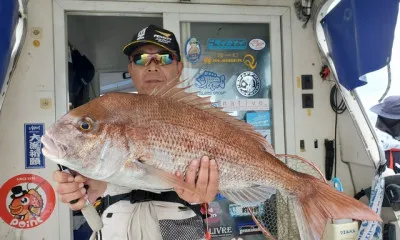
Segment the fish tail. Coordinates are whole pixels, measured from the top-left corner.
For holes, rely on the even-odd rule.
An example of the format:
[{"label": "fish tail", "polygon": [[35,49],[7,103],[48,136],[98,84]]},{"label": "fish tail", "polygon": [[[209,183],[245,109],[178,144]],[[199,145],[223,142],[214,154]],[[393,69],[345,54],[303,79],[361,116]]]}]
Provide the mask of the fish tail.
[{"label": "fish tail", "polygon": [[300,231],[308,235],[303,239],[321,239],[327,222],[329,220],[349,219],[373,221],[377,221],[382,222],[382,219],[370,208],[363,203],[348,195],[337,190],[324,182],[305,174],[299,173],[301,180],[301,185],[295,192],[296,197],[294,206],[295,214]]}]

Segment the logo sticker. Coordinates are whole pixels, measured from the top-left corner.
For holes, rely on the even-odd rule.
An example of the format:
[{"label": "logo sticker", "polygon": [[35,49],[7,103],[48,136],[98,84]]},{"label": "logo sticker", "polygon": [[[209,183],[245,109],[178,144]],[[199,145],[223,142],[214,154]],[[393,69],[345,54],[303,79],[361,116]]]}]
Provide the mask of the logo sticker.
[{"label": "logo sticker", "polygon": [[192,37],[193,38],[189,38],[186,42],[185,49],[185,54],[188,61],[192,63],[196,63],[199,59],[201,55],[201,47],[198,40],[196,38]]},{"label": "logo sticker", "polygon": [[238,76],[236,82],[236,87],[239,93],[244,96],[247,97],[251,97],[257,94],[261,88],[261,81],[259,77],[253,72],[249,71],[245,71]]},{"label": "logo sticker", "polygon": [[222,208],[218,202],[211,202],[209,205],[208,211],[208,216],[206,220],[208,224],[215,224],[219,223],[221,219],[220,219],[223,214]]},{"label": "logo sticker", "polygon": [[217,227],[213,227],[209,228],[209,230],[210,234],[214,237],[221,237],[232,236],[233,232],[233,228],[230,226],[219,226]]},{"label": "logo sticker", "polygon": [[221,38],[211,38],[207,40],[207,48],[210,50],[245,50],[247,47],[247,39],[241,39]]},{"label": "logo sticker", "polygon": [[270,110],[269,103],[269,99],[265,98],[252,98],[250,99],[225,99],[220,101],[220,106],[225,109],[223,110],[228,112],[235,111],[263,111]]},{"label": "logo sticker", "polygon": [[254,70],[256,68],[257,64],[255,59],[253,55],[249,54],[246,54],[243,59],[243,61],[246,66],[250,67],[251,70]]},{"label": "logo sticker", "polygon": [[[238,204],[229,204],[229,212],[230,216],[234,217],[238,217],[251,216],[251,215],[248,209],[249,206],[243,206],[242,206]],[[259,204],[255,206],[251,206],[249,207],[252,207],[252,210],[255,215],[264,215],[264,209],[263,204]]]},{"label": "logo sticker", "polygon": [[260,39],[252,39],[249,43],[249,47],[252,49],[257,51],[260,50],[264,49],[266,45],[264,40]]},{"label": "logo sticker", "polygon": [[55,193],[50,183],[38,175],[28,174],[22,174],[9,179],[0,189],[0,217],[9,225],[13,227],[22,229],[33,228],[45,222],[49,218],[53,211],[55,206]]},{"label": "logo sticker", "polygon": [[236,53],[232,54],[226,54],[221,53],[217,54],[217,57],[206,57],[203,59],[203,63],[208,65],[212,64],[221,63],[228,63],[233,64],[238,63],[242,63],[246,66],[247,66],[252,70],[256,69],[257,63],[255,59],[255,57],[251,54],[247,54],[243,56],[245,57],[239,57],[239,54]]},{"label": "logo sticker", "polygon": [[240,223],[237,224],[237,228],[239,232],[240,235],[246,235],[254,233],[261,233],[261,229],[252,221],[248,222]]},{"label": "logo sticker", "polygon": [[208,89],[209,89],[213,91],[219,88],[222,89],[224,89],[226,84],[226,80],[225,75],[222,75],[218,76],[218,74],[210,71],[204,71],[202,74],[197,77],[195,81],[195,85],[197,88]]},{"label": "logo sticker", "polygon": [[45,160],[41,150],[42,149],[42,145],[40,140],[44,133],[44,124],[26,124],[24,125],[25,141],[25,168],[28,169],[44,168],[45,166]]}]

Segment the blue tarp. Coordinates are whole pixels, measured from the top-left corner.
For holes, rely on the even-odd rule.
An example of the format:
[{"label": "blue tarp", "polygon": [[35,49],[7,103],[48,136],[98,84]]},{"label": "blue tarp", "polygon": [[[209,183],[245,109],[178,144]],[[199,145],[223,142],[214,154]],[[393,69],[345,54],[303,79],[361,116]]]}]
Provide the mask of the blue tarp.
[{"label": "blue tarp", "polygon": [[321,21],[327,42],[328,48],[335,66],[339,81],[346,89],[351,90],[368,83],[365,80],[364,75],[370,72],[375,71],[385,66],[390,62],[397,18],[398,16],[399,0],[341,0]]},{"label": "blue tarp", "polygon": [[10,59],[14,43],[12,42],[13,38],[14,31],[18,22],[18,14],[19,4],[17,0],[0,0],[0,90],[1,90],[5,81],[7,71],[10,63]]}]

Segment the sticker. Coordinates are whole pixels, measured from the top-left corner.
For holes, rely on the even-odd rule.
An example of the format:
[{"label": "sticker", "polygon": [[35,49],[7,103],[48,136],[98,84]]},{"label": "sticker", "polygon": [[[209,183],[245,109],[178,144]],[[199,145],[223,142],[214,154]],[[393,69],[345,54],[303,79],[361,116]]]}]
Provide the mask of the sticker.
[{"label": "sticker", "polygon": [[185,54],[188,61],[192,63],[196,63],[200,58],[201,54],[201,47],[198,40],[196,38],[192,37],[187,40],[185,47]]},{"label": "sticker", "polygon": [[246,54],[243,59],[243,61],[246,66],[250,67],[251,70],[254,70],[256,68],[257,64],[253,55],[249,54]]},{"label": "sticker", "polygon": [[207,48],[210,50],[245,50],[247,47],[247,39],[226,38],[225,38],[211,38],[207,40]]},{"label": "sticker", "polygon": [[240,54],[224,54],[220,53],[222,54],[218,54],[216,58],[210,57],[206,57],[203,59],[203,63],[206,64],[225,63],[245,63],[243,64],[247,66],[252,70],[256,69],[257,64],[254,56],[250,54],[246,54],[243,58],[237,56]]},{"label": "sticker", "polygon": [[246,122],[252,125],[257,128],[263,128],[270,127],[270,112],[268,111],[264,111],[262,112],[248,112],[245,114],[246,118]]},{"label": "sticker", "polygon": [[0,189],[0,217],[9,225],[16,228],[24,229],[36,227],[43,223],[49,218],[53,211],[55,206],[55,193],[50,183],[38,175],[30,174],[20,174],[22,175],[15,176],[8,180]]},{"label": "sticker", "polygon": [[216,58],[206,57],[205,59],[204,57],[203,63],[205,64],[222,63],[242,63],[243,61],[243,59],[241,58]]},{"label": "sticker", "polygon": [[229,204],[229,213],[231,217],[238,217],[251,216],[250,212],[248,208],[251,207],[251,211],[252,210],[254,215],[256,215],[260,216],[264,215],[264,210],[263,203],[253,206],[242,206],[238,204]]},{"label": "sticker", "polygon": [[43,155],[41,150],[42,148],[41,138],[44,134],[44,124],[25,124],[24,126],[25,144],[25,168],[28,169],[44,168],[45,166],[45,159]]},{"label": "sticker", "polygon": [[247,222],[245,223],[241,223],[237,224],[237,228],[239,232],[240,235],[253,234],[251,233],[260,232],[261,234],[261,231],[259,227],[253,222]]},{"label": "sticker", "polygon": [[252,39],[249,43],[249,47],[252,49],[257,51],[260,50],[264,49],[266,45],[264,40],[260,39]]},{"label": "sticker", "polygon": [[269,99],[261,98],[257,99],[256,98],[252,99],[233,99],[221,100],[220,103],[220,107],[224,108],[224,111],[249,111],[266,110],[270,110],[269,101]]},{"label": "sticker", "polygon": [[206,219],[206,220],[208,224],[216,224],[220,222],[220,216],[224,215],[223,214],[222,208],[218,202],[211,202],[209,205],[208,211],[208,215]]},{"label": "sticker", "polygon": [[218,74],[214,72],[208,71],[206,70],[200,75],[195,79],[195,86],[198,88],[205,89],[209,89],[213,91],[219,88],[220,89],[225,89],[226,81],[225,75],[222,75],[218,76]]},{"label": "sticker", "polygon": [[214,237],[218,237],[231,236],[233,233],[233,228],[230,226],[220,226],[218,227],[213,227],[209,228],[209,230],[210,234]]},{"label": "sticker", "polygon": [[249,71],[245,71],[238,76],[236,82],[236,88],[240,94],[246,97],[251,97],[257,94],[261,88],[261,81],[259,77],[253,72]]}]

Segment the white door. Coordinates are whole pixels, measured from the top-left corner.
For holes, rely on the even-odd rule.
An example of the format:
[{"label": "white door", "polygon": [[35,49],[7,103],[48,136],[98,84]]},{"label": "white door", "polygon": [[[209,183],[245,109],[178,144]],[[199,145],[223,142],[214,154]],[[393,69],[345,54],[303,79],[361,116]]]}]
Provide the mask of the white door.
[{"label": "white door", "polygon": [[209,14],[165,13],[164,18],[164,27],[168,29],[174,29],[181,47],[181,54],[184,64],[183,78],[191,81],[200,96],[211,96],[211,100],[238,118],[251,124],[271,142],[278,153],[284,153],[285,149],[283,107],[281,42],[280,21],[278,16],[259,15]]},{"label": "white door", "polygon": [[[202,96],[212,96],[212,100],[237,117],[252,124],[271,141],[277,153],[295,153],[293,107],[293,84],[290,19],[290,7],[246,6],[164,3],[154,3],[130,1],[119,2],[113,1],[98,1],[56,0],[53,5],[54,28],[55,87],[56,103],[56,118],[62,116],[68,109],[66,89],[67,85],[66,14],[71,13],[105,14],[114,16],[150,14],[163,14],[163,27],[174,32],[181,47],[181,53],[185,66],[183,77],[192,80],[197,90]],[[253,222],[246,209],[236,205],[219,196],[218,200],[209,204],[213,211],[208,221],[210,233],[215,240],[236,239],[256,240],[265,239]],[[60,239],[71,239],[71,229],[65,220],[71,213],[66,205],[61,205],[58,214]]]}]

